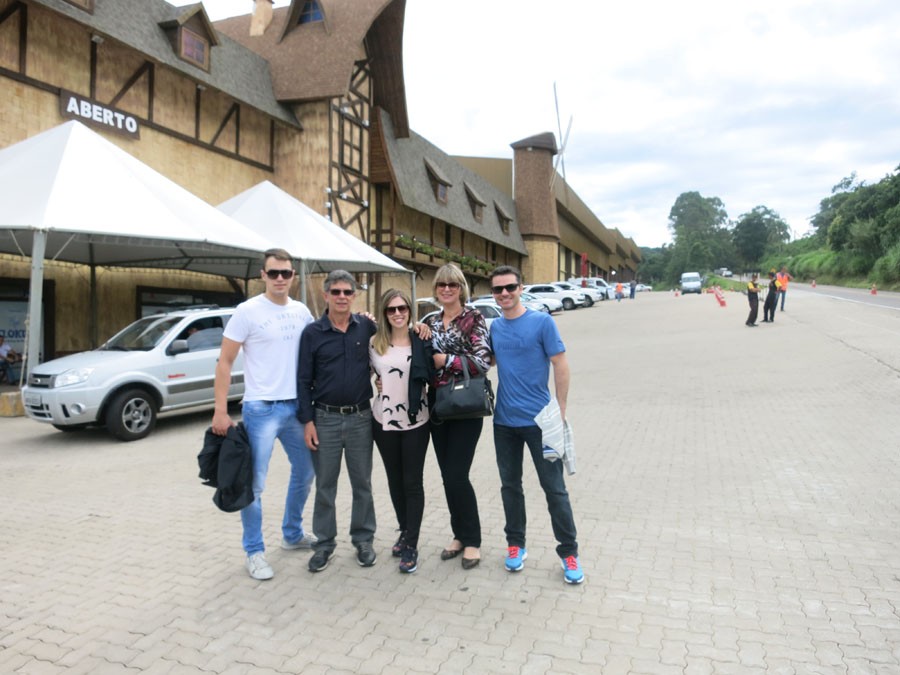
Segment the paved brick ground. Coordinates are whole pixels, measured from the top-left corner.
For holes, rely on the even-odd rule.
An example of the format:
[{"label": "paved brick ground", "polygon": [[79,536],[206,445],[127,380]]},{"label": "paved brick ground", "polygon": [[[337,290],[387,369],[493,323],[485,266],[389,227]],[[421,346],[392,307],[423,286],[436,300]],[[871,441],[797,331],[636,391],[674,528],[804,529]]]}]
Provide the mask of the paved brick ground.
[{"label": "paved brick ground", "polygon": [[401,576],[390,556],[393,520],[380,462],[375,473],[379,563],[365,570],[356,564],[347,534],[350,488],[344,477],[339,495],[341,540],[335,561],[320,575],[306,572],[307,554],[277,548],[287,460],[276,454],[266,498],[265,532],[276,579],[256,583],[244,572],[239,517],[218,512],[198,480],[195,458],[209,414],[168,418],[147,441],[120,445],[98,430],[66,435],[24,419],[0,419],[0,509],[0,672],[33,673],[687,673],[900,673],[900,485],[898,405],[900,401],[900,312],[835,301],[797,289],[773,326],[745,328],[746,299],[730,293],[723,309],[709,295],[676,298],[666,293],[640,294],[635,301],[609,302],[558,317],[574,370],[570,409],[578,443],[579,472],[570,482],[587,582],[578,588],[563,584],[542,496],[531,473],[526,472],[530,524],[526,570],[513,576],[503,571],[502,505],[488,426],[477,452],[475,473],[484,529],[483,564],[469,573],[437,556],[448,537],[446,509],[435,461],[427,462],[427,502],[418,573]]}]

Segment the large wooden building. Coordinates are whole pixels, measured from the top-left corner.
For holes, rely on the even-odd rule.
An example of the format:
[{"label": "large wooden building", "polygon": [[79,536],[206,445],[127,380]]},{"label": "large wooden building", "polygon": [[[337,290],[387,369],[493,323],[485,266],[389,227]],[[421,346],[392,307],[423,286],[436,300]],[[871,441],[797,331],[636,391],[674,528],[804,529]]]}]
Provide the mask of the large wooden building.
[{"label": "large wooden building", "polygon": [[[553,137],[544,134],[513,144],[514,160],[477,160],[453,158],[410,130],[403,77],[402,48],[405,0],[294,0],[288,7],[273,9],[271,0],[256,0],[253,14],[211,23],[201,3],[177,9],[163,0],[0,0],[0,147],[6,147],[76,117],[131,154],[211,204],[218,204],[266,179],[417,273],[418,294],[429,294],[434,270],[449,259],[464,268],[476,292],[486,292],[488,270],[501,262],[520,266],[530,281],[561,278],[579,272],[581,254],[587,254],[591,272],[633,272],[640,255],[632,242],[604,226],[560,179],[551,186]],[[45,273],[44,358],[88,348],[144,313],[179,304],[236,302],[257,290],[235,279],[168,270],[99,268],[89,274],[83,266],[50,262]],[[29,258],[4,254],[0,258],[0,315],[15,316],[28,299]],[[409,278],[401,275],[362,280],[369,289],[358,302],[371,308],[384,286],[409,286]],[[95,325],[91,325],[91,287],[102,310]],[[7,324],[0,326],[14,339],[16,334]],[[518,186],[511,184],[514,161]]]}]

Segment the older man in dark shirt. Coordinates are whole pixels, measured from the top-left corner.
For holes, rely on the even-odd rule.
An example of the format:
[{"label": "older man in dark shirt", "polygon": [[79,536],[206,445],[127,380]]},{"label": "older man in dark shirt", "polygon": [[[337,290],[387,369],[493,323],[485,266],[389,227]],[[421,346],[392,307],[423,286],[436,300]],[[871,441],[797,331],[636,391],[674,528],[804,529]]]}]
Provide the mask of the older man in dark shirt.
[{"label": "older man in dark shirt", "polygon": [[350,313],[356,289],[355,279],[347,271],[337,270],[329,273],[324,285],[328,313],[305,329],[301,340],[298,373],[298,418],[305,426],[305,441],[311,452],[316,474],[316,493],[312,527],[318,539],[308,566],[311,573],[325,570],[335,548],[337,531],[335,502],[342,457],[345,456],[352,492],[352,505],[350,529],[351,540],[357,551],[357,561],[362,567],[374,565],[376,557],[373,545],[376,522],[371,486],[373,444],[370,399],[372,395],[368,352],[369,340],[376,330],[374,322],[364,316]]}]

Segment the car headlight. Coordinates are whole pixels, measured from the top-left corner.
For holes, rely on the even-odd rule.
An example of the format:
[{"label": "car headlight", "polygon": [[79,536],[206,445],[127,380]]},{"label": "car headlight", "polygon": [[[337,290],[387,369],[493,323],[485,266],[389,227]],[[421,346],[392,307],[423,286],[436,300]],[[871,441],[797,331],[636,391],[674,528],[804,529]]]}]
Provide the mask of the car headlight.
[{"label": "car headlight", "polygon": [[66,371],[56,376],[53,380],[52,387],[55,388],[63,387],[81,383],[86,381],[94,370],[94,368],[79,368]]}]

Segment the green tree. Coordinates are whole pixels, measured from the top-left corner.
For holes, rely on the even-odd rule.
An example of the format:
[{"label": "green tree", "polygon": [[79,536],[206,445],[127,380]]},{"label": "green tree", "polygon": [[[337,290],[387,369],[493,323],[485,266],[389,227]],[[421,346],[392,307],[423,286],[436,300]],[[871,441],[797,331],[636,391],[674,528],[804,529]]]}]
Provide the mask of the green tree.
[{"label": "green tree", "polygon": [[767,251],[779,248],[790,239],[790,229],[786,222],[774,211],[765,206],[761,205],[742,215],[734,227],[733,234],[734,245],[738,255],[746,266],[756,266]]},{"label": "green tree", "polygon": [[706,198],[694,191],[680,194],[669,213],[669,227],[673,234],[673,249],[667,267],[667,280],[674,281],[683,271],[703,271],[711,269],[720,258],[728,257],[729,237],[723,235],[728,218],[722,201],[717,197]]}]

